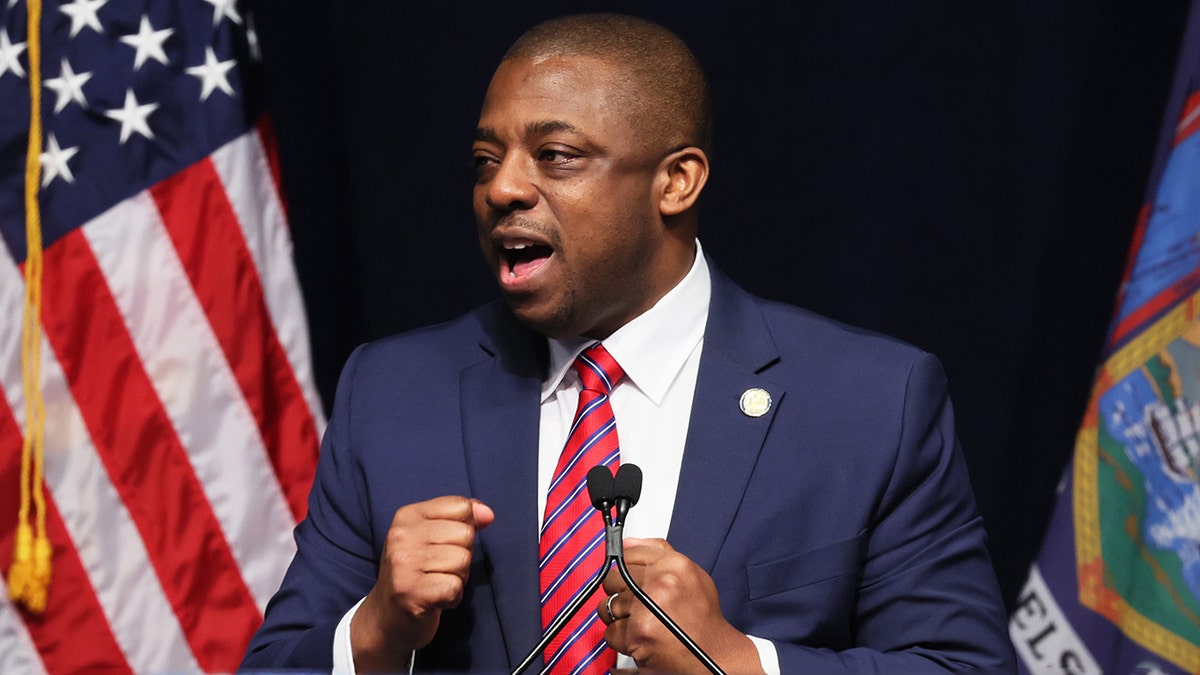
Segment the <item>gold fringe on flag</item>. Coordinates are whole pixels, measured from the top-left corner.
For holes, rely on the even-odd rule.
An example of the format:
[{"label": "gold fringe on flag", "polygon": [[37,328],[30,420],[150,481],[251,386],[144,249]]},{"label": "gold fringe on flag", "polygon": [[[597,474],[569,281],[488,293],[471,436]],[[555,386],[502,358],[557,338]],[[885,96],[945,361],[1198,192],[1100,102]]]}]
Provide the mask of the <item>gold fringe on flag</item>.
[{"label": "gold fringe on flag", "polygon": [[39,614],[45,609],[52,572],[52,547],[46,533],[44,487],[44,448],[45,410],[41,381],[41,328],[40,317],[42,281],[42,246],[39,198],[40,157],[42,153],[40,38],[41,0],[27,0],[27,46],[31,111],[24,187],[26,222],[25,302],[22,329],[22,366],[27,428],[23,439],[20,481],[20,507],[13,562],[8,573],[8,590],[12,600]]}]

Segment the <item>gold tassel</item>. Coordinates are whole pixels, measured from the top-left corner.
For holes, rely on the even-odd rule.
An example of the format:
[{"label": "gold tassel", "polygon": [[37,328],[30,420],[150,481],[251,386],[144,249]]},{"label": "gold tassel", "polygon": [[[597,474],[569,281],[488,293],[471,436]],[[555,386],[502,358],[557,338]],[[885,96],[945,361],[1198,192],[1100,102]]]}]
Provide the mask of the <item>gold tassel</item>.
[{"label": "gold tassel", "polygon": [[17,528],[14,558],[8,574],[8,588],[11,599],[15,602],[26,603],[34,582],[33,545],[33,530],[29,523],[21,522]]},{"label": "gold tassel", "polygon": [[36,615],[45,612],[53,569],[50,563],[54,554],[54,549],[49,539],[43,536],[34,537],[34,529],[25,521],[17,527],[17,549],[13,556],[12,567],[8,568],[8,596]]},{"label": "gold tassel", "polygon": [[[46,533],[43,486],[45,411],[41,387],[41,332],[40,317],[42,274],[42,248],[40,210],[38,195],[40,164],[39,159],[42,151],[40,40],[41,0],[27,0],[27,52],[29,61],[30,119],[25,178],[26,234],[27,252],[25,270],[25,313],[22,331],[22,357],[26,418],[26,432],[22,449],[20,481],[20,506],[13,561],[8,573],[8,590],[12,600],[39,614],[45,610],[52,573],[53,548]],[[31,519],[31,506],[37,508]]]},{"label": "gold tassel", "polygon": [[43,536],[34,537],[33,528],[27,523],[19,523],[16,537],[16,546],[13,564],[9,569],[8,587],[9,593],[14,602],[19,602],[32,612],[41,614],[44,610],[47,600],[49,584],[52,573],[51,561],[52,555],[52,547],[48,539]]},{"label": "gold tassel", "polygon": [[26,594],[23,600],[26,607],[34,613],[40,614],[45,610],[52,573],[52,547],[49,540],[45,534],[39,534],[34,541],[33,569],[30,582],[26,589]]}]

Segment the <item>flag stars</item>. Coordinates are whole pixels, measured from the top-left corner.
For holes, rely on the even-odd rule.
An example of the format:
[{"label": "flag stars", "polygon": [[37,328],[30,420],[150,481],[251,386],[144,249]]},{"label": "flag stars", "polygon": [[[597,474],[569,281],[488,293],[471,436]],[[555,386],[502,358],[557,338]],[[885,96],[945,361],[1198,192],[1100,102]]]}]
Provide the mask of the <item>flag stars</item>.
[{"label": "flag stars", "polygon": [[26,74],[19,61],[19,57],[26,49],[28,43],[22,42],[14,44],[10,41],[7,31],[0,32],[0,77],[4,76],[10,69],[17,77],[24,78]]},{"label": "flag stars", "polygon": [[123,108],[104,111],[105,116],[121,122],[120,143],[124,145],[134,131],[148,139],[153,139],[154,136],[148,125],[148,116],[159,107],[158,103],[139,104],[134,95],[132,89],[127,89]]},{"label": "flag stars", "polygon": [[74,38],[82,29],[86,27],[102,34],[103,30],[97,15],[98,12],[109,0],[75,0],[69,4],[63,5],[59,9],[71,18],[70,37]]},{"label": "flag stars", "polygon": [[136,52],[134,70],[139,70],[149,57],[166,66],[168,60],[162,46],[166,39],[174,33],[174,29],[169,28],[161,30],[154,30],[147,16],[143,15],[140,24],[138,33],[133,35],[121,36],[120,41],[135,48]]},{"label": "flag stars", "polygon": [[59,77],[46,80],[45,85],[56,92],[57,96],[54,112],[59,113],[73,101],[83,107],[87,107],[87,102],[82,91],[82,86],[92,77],[92,73],[88,72],[75,74],[67,59],[63,58]]},{"label": "flag stars", "polygon": [[234,23],[240,25],[242,21],[236,10],[234,5],[236,0],[203,0],[214,7],[213,20],[213,27],[217,26],[223,17],[228,18]]},{"label": "flag stars", "polygon": [[185,69],[187,73],[196,77],[201,80],[202,91],[200,97],[200,101],[205,101],[216,88],[233,97],[234,91],[228,81],[227,72],[235,66],[235,60],[218,61],[212,48],[206,47],[205,64]]},{"label": "flag stars", "polygon": [[78,152],[79,147],[61,148],[54,134],[50,132],[47,142],[47,150],[41,154],[39,159],[43,172],[42,188],[46,187],[56,178],[61,177],[68,183],[74,183],[74,177],[68,165],[68,161]]}]

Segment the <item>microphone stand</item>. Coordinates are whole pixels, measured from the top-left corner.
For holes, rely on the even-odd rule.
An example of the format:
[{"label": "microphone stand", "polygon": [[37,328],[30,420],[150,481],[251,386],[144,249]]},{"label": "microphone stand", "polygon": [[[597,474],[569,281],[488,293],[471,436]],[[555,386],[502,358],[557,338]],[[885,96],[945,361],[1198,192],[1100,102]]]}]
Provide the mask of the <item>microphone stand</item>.
[{"label": "microphone stand", "polygon": [[[594,578],[588,583],[583,592],[577,596],[547,629],[539,643],[530,651],[522,662],[512,671],[511,675],[518,675],[531,665],[538,655],[542,652],[601,585],[614,559],[610,551]],[[611,504],[607,500],[603,503],[607,506],[602,509],[606,527],[606,535],[611,542],[611,535],[608,531],[610,520],[608,513]],[[611,543],[608,550],[611,551]]]},{"label": "microphone stand", "polygon": [[606,526],[607,542],[607,554],[610,560],[615,560],[621,577],[635,596],[668,630],[681,643],[714,675],[725,675],[725,673],[703,649],[657,605],[632,577],[625,563],[623,551],[623,527],[625,514],[629,507],[629,500],[623,497],[618,499],[618,514],[619,522],[611,523],[607,509],[603,513]]},{"label": "microphone stand", "polygon": [[[623,497],[616,498],[617,518],[613,519],[610,513],[613,503],[611,499],[604,498],[595,506],[602,514],[606,531],[606,559],[598,572],[581,593],[558,617],[549,627],[539,642],[510,675],[520,675],[550,643],[602,583],[614,561],[622,578],[638,600],[714,675],[726,675],[722,669],[682,630],[644,591],[633,579],[625,563],[623,551],[623,523],[628,510],[637,497]],[[640,471],[638,485],[640,489]]]}]

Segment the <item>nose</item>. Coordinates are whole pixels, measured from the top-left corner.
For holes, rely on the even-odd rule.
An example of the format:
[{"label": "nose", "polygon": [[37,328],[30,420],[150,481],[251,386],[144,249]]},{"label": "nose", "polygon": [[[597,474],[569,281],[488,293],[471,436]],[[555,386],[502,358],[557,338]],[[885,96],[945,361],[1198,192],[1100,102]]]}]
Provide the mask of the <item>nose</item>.
[{"label": "nose", "polygon": [[486,186],[486,200],[490,207],[503,211],[527,210],[533,208],[538,199],[538,192],[530,177],[532,168],[518,157],[509,156],[501,161],[491,179]]}]

